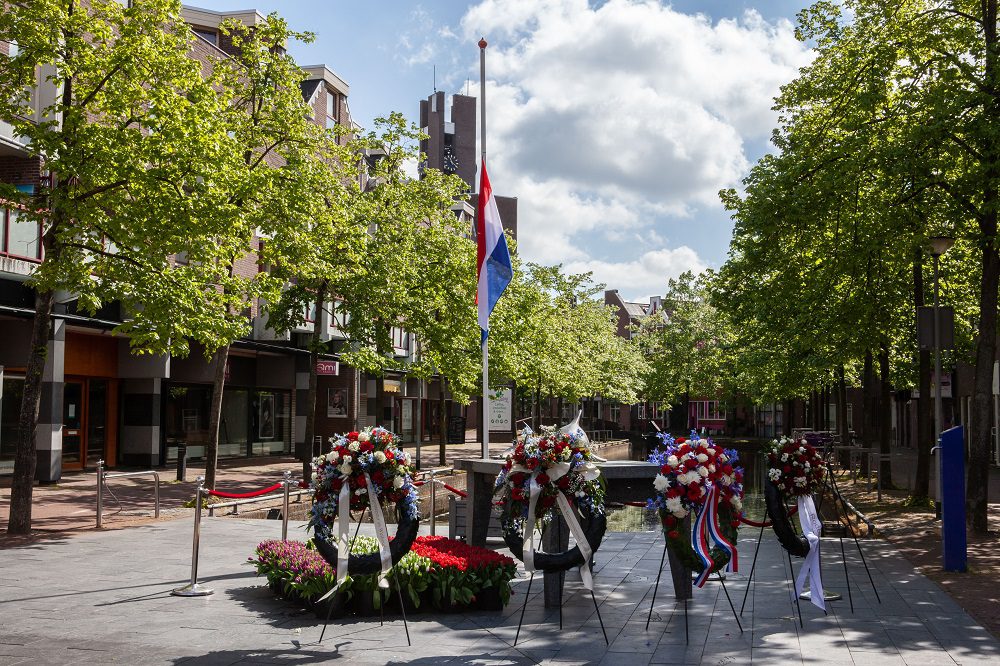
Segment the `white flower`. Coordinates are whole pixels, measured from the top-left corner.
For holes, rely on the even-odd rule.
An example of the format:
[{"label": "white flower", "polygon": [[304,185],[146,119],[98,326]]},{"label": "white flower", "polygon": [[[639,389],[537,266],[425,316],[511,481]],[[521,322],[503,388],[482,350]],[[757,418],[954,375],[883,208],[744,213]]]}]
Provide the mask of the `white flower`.
[{"label": "white flower", "polygon": [[[803,447],[799,447],[799,452],[800,454],[804,454],[806,453],[806,449]],[[803,440],[803,444],[805,441],[806,440]]]},{"label": "white flower", "polygon": [[724,463],[728,461],[729,460],[728,456],[723,453],[718,456],[719,461]]},{"label": "white flower", "polygon": [[667,460],[666,463],[672,467],[676,467],[678,464],[678,460],[676,456],[674,455],[670,455]]},{"label": "white flower", "polygon": [[402,488],[403,484],[404,484],[404,480],[402,476],[396,476],[393,480],[393,488],[398,490],[398,489]]},{"label": "white flower", "polygon": [[805,487],[808,480],[804,477],[798,476],[800,477],[794,477],[794,483],[796,486]]},{"label": "white flower", "polygon": [[669,479],[665,476],[660,474],[655,477],[653,484],[657,492],[663,492],[668,488],[669,484]]},{"label": "white flower", "polygon": [[357,489],[356,488],[355,494],[358,495],[366,494],[367,493],[367,489],[362,487]]},{"label": "white flower", "polygon": [[741,499],[737,495],[733,495],[730,499],[731,504],[737,511],[741,511],[743,506]]},{"label": "white flower", "polygon": [[340,456],[339,452],[335,451],[331,451],[329,455],[328,456],[328,460],[331,462],[336,463],[340,457]]},{"label": "white flower", "polygon": [[318,474],[315,472],[314,471],[311,475],[311,481],[315,483],[318,479]]},{"label": "white flower", "polygon": [[682,517],[684,511],[680,497],[676,497],[667,499],[665,505],[668,511],[676,515],[680,512]]},{"label": "white flower", "polygon": [[581,498],[586,496],[586,493],[582,490],[575,492],[576,497],[581,497]]},{"label": "white flower", "polygon": [[726,486],[731,485],[734,481],[734,479],[732,475],[725,475],[720,478],[720,480],[724,486]]},{"label": "white flower", "polygon": [[707,454],[711,456],[714,456],[716,452],[714,448],[707,448],[706,451]]},{"label": "white flower", "polygon": [[786,453],[782,453],[780,458],[781,462],[787,462],[788,460],[788,454]]},{"label": "white flower", "polygon": [[706,477],[710,474],[707,468],[703,466],[699,466],[697,469],[697,473],[702,477]]},{"label": "white flower", "polygon": [[370,436],[368,432],[363,432],[358,435],[358,441],[361,442],[367,442],[370,440]]},{"label": "white flower", "polygon": [[808,461],[803,464],[803,466],[804,470],[808,471],[809,470],[811,466],[809,462]]},{"label": "white flower", "polygon": [[707,455],[703,453],[697,455],[697,460],[702,463],[706,462],[708,459],[708,455]]},{"label": "white flower", "polygon": [[708,467],[709,472],[715,472],[716,470],[716,466],[713,464],[709,464]]},{"label": "white flower", "polygon": [[[339,467],[339,471],[346,476],[351,474],[352,470],[350,462],[345,462]],[[346,456],[344,461],[347,461],[351,456]]]},{"label": "white flower", "polygon": [[381,451],[376,451],[374,454],[374,459],[380,464],[386,463],[386,458],[385,454]]},{"label": "white flower", "polygon": [[360,446],[358,441],[353,441],[348,445],[348,449],[353,452],[355,452],[359,451]]},{"label": "white flower", "polygon": [[770,468],[768,474],[769,479],[774,482],[777,482],[780,478],[782,473],[780,469],[774,468]]}]

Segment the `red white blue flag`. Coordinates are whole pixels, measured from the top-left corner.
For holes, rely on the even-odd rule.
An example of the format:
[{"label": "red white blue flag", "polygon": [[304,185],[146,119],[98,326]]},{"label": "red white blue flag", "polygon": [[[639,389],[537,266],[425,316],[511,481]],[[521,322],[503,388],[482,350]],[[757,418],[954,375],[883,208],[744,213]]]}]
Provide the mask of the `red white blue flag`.
[{"label": "red white blue flag", "polygon": [[477,263],[478,285],[476,301],[478,306],[478,320],[484,342],[488,336],[489,328],[489,317],[501,295],[512,280],[512,263],[496,202],[489,180],[484,159],[482,165],[476,222],[477,226]]}]

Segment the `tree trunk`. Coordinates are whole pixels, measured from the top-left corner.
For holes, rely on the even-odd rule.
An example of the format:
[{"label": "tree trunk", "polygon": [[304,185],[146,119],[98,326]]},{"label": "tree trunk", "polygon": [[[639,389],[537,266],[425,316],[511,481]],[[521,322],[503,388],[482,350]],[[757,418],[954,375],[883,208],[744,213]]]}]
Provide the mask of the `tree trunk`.
[{"label": "tree trunk", "polygon": [[[996,183],[1000,180],[1000,139],[993,131],[984,138],[985,147],[983,151],[985,172],[982,209],[984,211],[979,220],[982,252],[982,268],[979,317],[980,324],[976,350],[974,389],[971,410],[971,427],[968,468],[967,513],[974,533],[985,535],[988,529],[988,500],[990,441],[992,375],[996,354],[998,280],[1000,276],[1000,256],[997,251],[997,208],[1000,202]],[[985,46],[985,85],[991,96],[985,110],[986,121],[994,126],[1000,121],[1000,54],[997,31],[997,0],[982,0]]]},{"label": "tree trunk", "polygon": [[[912,497],[919,500],[928,498],[931,460],[931,450],[934,438],[932,420],[933,406],[931,396],[931,352],[927,350],[918,350],[918,375],[919,396],[917,400],[917,427],[916,438],[917,460],[914,483],[911,493]],[[923,258],[924,254],[923,248],[918,247],[915,251],[913,271],[914,285],[914,304],[917,309],[924,306]]]},{"label": "tree trunk", "polygon": [[863,405],[862,414],[862,436],[865,446],[872,446],[877,440],[875,429],[874,390],[874,381],[873,358],[870,350],[865,352],[862,382]]},{"label": "tree trunk", "polygon": [[216,481],[218,458],[219,439],[222,407],[225,384],[225,377],[230,345],[224,345],[217,350],[214,356],[215,366],[209,430],[209,438],[206,453],[206,464],[205,485],[207,489],[214,490]]},{"label": "tree trunk", "polygon": [[786,400],[784,406],[784,415],[782,427],[782,434],[790,436],[793,428],[794,428],[795,408],[795,399],[789,398],[791,399]]},{"label": "tree trunk", "polygon": [[[887,346],[883,343],[878,357],[879,367],[879,451],[884,456],[891,456],[891,395],[889,354]],[[880,464],[879,473],[883,488],[892,488],[891,459],[885,459]]]},{"label": "tree trunk", "polygon": [[[840,365],[837,370],[837,407],[838,421],[837,426],[842,446],[847,446],[851,444],[851,440],[847,417],[847,390],[844,365]],[[849,461],[850,453],[844,449],[840,454],[841,458],[841,466],[845,468],[849,467]]]},{"label": "tree trunk", "polygon": [[446,449],[448,430],[448,416],[446,406],[446,401],[447,379],[442,376],[440,382],[439,414],[440,426],[439,461],[439,465],[445,465],[446,455]]},{"label": "tree trunk", "polygon": [[43,291],[35,294],[35,313],[32,326],[31,351],[26,370],[19,419],[13,475],[11,483],[10,512],[7,529],[9,534],[29,534],[31,529],[32,497],[37,464],[36,445],[36,432],[39,415],[42,384],[48,351],[54,295],[52,291]]},{"label": "tree trunk", "polygon": [[541,380],[539,379],[536,383],[536,388],[534,394],[534,409],[533,430],[538,433],[540,429],[541,409],[540,399],[541,395]]},{"label": "tree trunk", "polygon": [[308,387],[306,401],[306,422],[304,432],[305,449],[308,453],[304,457],[302,464],[303,479],[308,481],[311,477],[311,463],[312,457],[318,454],[314,446],[318,379],[317,374],[318,355],[322,345],[322,327],[327,285],[325,281],[317,288],[316,303],[316,313],[310,342],[309,371]]},{"label": "tree trunk", "polygon": [[685,435],[689,434],[691,429],[690,412],[690,387],[688,384],[685,389],[684,400],[685,429]]}]

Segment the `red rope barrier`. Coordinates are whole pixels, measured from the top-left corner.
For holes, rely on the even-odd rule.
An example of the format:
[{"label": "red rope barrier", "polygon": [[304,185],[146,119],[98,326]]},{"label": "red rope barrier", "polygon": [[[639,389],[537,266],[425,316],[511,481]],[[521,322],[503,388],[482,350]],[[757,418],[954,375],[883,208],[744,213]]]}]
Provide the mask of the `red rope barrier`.
[{"label": "red rope barrier", "polygon": [[206,494],[222,498],[231,499],[243,499],[257,497],[270,493],[279,489],[283,486],[280,482],[268,487],[260,490],[247,493],[231,493],[214,490],[208,490]]},{"label": "red rope barrier", "polygon": [[648,505],[644,502],[624,502],[625,505],[630,506],[644,508]]},{"label": "red rope barrier", "polygon": [[468,496],[466,492],[462,491],[451,486],[447,484],[442,483],[442,486],[447,490],[463,498],[467,498]]},{"label": "red rope barrier", "polygon": [[[747,519],[745,515],[741,515],[739,519],[741,523],[754,527],[771,527],[772,523],[767,521],[758,522]],[[796,515],[798,510],[797,506],[791,508],[788,512],[789,517]]]}]

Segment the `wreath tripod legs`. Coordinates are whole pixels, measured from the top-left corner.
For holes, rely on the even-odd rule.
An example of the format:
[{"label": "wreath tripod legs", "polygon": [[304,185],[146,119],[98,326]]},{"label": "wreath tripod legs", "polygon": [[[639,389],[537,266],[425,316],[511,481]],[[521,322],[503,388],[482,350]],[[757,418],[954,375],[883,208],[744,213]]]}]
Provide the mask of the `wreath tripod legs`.
[{"label": "wreath tripod legs", "polygon": [[800,628],[804,628],[801,611],[800,601],[798,595],[795,594],[794,571],[792,565],[791,554],[786,549],[786,554],[788,559],[789,571],[789,582],[791,590],[791,596],[793,597],[796,607],[800,624]]},{"label": "wreath tripod legs", "polygon": [[[842,506],[837,509],[839,518],[839,510],[843,508],[845,520],[853,538],[874,593],[879,604],[881,604],[880,596],[865,557],[846,506]],[[834,476],[830,475],[830,481],[831,489],[834,495],[834,507],[838,506],[836,500],[840,495],[836,480]],[[841,537],[841,544],[845,570],[845,576],[847,569],[846,555],[843,550],[843,537]],[[851,608],[853,613],[853,600],[851,600]],[[848,590],[850,595],[850,587],[848,578]]]},{"label": "wreath tripod legs", "polygon": [[528,588],[525,594],[524,602],[522,608],[513,646],[516,647],[523,621],[529,596],[530,596],[531,587],[535,573],[536,572],[532,571],[529,578]]},{"label": "wreath tripod legs", "polygon": [[655,601],[662,572],[667,553],[668,545],[665,539],[664,548],[654,587],[653,594],[645,628],[648,631],[652,613],[655,605]]},{"label": "wreath tripod legs", "polygon": [[725,578],[720,571],[718,574],[718,579],[720,583],[733,613],[739,629],[742,635],[743,629],[739,617],[735,610],[733,603],[725,584]]},{"label": "wreath tripod legs", "polygon": [[759,551],[765,527],[762,523],[760,530],[755,550],[754,556],[745,591],[743,601],[741,605],[740,615],[742,616],[745,606],[750,587],[754,577],[756,561]]}]

